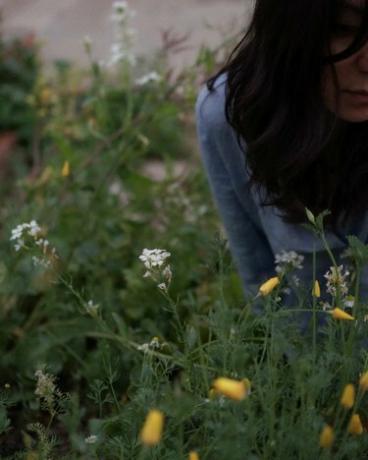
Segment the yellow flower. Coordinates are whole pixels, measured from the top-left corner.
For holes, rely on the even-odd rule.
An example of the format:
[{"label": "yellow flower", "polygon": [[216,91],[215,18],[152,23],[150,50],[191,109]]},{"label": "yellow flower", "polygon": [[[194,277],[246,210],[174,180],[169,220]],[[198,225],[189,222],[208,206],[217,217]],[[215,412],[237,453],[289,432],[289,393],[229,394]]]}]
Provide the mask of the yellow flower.
[{"label": "yellow flower", "polygon": [[340,403],[344,408],[349,409],[353,407],[355,398],[355,389],[353,384],[347,384],[344,389],[340,400]]},{"label": "yellow flower", "polygon": [[348,432],[351,434],[358,434],[356,435],[362,434],[363,430],[363,428],[359,414],[353,414],[349,423],[348,428]]},{"label": "yellow flower", "polygon": [[333,429],[329,425],[325,425],[322,430],[320,436],[320,446],[323,448],[329,448],[332,446],[334,439],[334,434]]},{"label": "yellow flower", "polygon": [[331,311],[331,313],[334,319],[343,320],[354,320],[354,317],[347,313],[343,310],[337,307]]},{"label": "yellow flower", "polygon": [[164,415],[161,411],[154,409],[149,411],[144,424],[140,434],[140,439],[145,445],[152,446],[156,445],[160,440],[162,435],[164,420]]},{"label": "yellow flower", "polygon": [[269,280],[262,284],[260,288],[259,287],[259,292],[264,296],[268,295],[279,283],[280,281],[278,277],[277,276],[269,279]]},{"label": "yellow flower", "polygon": [[321,294],[320,290],[320,286],[318,280],[316,280],[314,284],[313,290],[312,291],[312,295],[315,297],[319,298]]},{"label": "yellow flower", "polygon": [[367,371],[360,377],[360,381],[359,384],[362,391],[367,391],[368,389],[368,371]]},{"label": "yellow flower", "polygon": [[213,383],[214,389],[219,393],[231,399],[237,400],[239,401],[244,399],[247,395],[247,390],[246,386],[243,381],[236,380],[222,377],[216,379]]},{"label": "yellow flower", "polygon": [[69,176],[70,172],[70,166],[68,161],[65,161],[63,165],[61,173],[62,177],[66,177]]},{"label": "yellow flower", "polygon": [[199,460],[199,454],[195,451],[191,451],[189,454],[189,460]]}]

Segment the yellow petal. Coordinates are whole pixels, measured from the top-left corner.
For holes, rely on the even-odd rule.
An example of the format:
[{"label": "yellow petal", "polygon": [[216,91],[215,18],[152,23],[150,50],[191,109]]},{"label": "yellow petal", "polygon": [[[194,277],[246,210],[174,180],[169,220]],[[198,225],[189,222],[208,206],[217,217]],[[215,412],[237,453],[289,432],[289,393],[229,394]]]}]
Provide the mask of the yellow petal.
[{"label": "yellow petal", "polygon": [[62,177],[66,177],[69,176],[70,172],[70,166],[68,161],[65,161],[63,165],[61,173]]},{"label": "yellow petal", "polygon": [[152,446],[156,445],[160,440],[162,435],[164,420],[164,415],[161,411],[154,409],[149,411],[144,424],[140,434],[140,439],[145,445]]},{"label": "yellow petal", "polygon": [[367,371],[360,377],[360,381],[359,384],[362,391],[367,391],[368,389],[368,371]]},{"label": "yellow petal", "polygon": [[314,284],[313,290],[312,291],[312,295],[315,297],[319,298],[321,294],[320,290],[320,286],[318,280],[316,280]]},{"label": "yellow petal", "polygon": [[280,281],[278,277],[277,276],[269,279],[269,280],[262,284],[260,288],[259,287],[259,292],[264,296],[268,295],[279,283]]},{"label": "yellow petal", "polygon": [[348,432],[351,434],[356,434],[358,435],[363,433],[363,428],[359,414],[353,414],[350,420],[348,427]]},{"label": "yellow petal", "polygon": [[237,400],[239,401],[244,399],[247,395],[247,390],[245,385],[243,381],[240,381],[232,379],[222,377],[216,379],[213,383],[214,389],[219,393],[231,399]]},{"label": "yellow petal", "polygon": [[340,400],[340,404],[347,409],[349,409],[354,405],[355,395],[355,389],[353,384],[347,384],[344,389]]},{"label": "yellow petal", "polygon": [[343,310],[337,307],[331,311],[331,313],[334,319],[343,320],[354,320],[354,317],[349,314]]},{"label": "yellow petal", "polygon": [[199,460],[199,454],[195,451],[191,451],[189,454],[189,460]]},{"label": "yellow petal", "polygon": [[323,448],[329,448],[332,446],[334,439],[334,434],[333,429],[329,425],[325,425],[322,430],[320,436],[320,446]]}]

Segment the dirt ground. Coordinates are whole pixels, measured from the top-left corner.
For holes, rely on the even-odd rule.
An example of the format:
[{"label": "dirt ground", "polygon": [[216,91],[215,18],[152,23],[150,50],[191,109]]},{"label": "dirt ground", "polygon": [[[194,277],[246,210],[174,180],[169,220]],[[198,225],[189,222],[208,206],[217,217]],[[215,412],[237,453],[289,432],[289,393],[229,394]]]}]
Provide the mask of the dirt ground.
[{"label": "dirt ground", "polygon": [[[43,55],[46,61],[50,62],[55,59],[66,58],[83,65],[87,62],[82,43],[83,37],[88,34],[93,41],[93,49],[97,60],[108,58],[112,37],[111,23],[110,19],[112,0],[0,0],[0,7],[3,17],[3,33],[21,33],[33,30],[43,42]],[[161,45],[161,31],[170,28],[178,35],[190,34],[186,45],[188,49],[173,58],[173,65],[179,67],[191,63],[201,43],[216,46],[228,32],[242,27],[248,19],[255,0],[129,0],[131,7],[137,12],[131,24],[137,31],[135,50],[137,54],[150,54]]]}]

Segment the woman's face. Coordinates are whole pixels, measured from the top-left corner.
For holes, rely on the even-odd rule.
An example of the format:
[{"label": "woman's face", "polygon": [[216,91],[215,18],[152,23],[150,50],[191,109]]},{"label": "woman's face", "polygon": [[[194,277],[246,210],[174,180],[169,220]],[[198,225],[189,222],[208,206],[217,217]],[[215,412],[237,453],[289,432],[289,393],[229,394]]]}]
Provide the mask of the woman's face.
[{"label": "woman's face", "polygon": [[[324,72],[323,79],[323,97],[326,105],[329,110],[337,114],[340,119],[350,122],[361,122],[368,121],[368,42],[364,47],[348,58],[334,64],[340,89],[338,96],[339,108],[336,104],[335,95],[335,87],[331,67],[327,66]],[[352,42],[360,24],[361,18],[359,11],[364,5],[364,0],[348,0],[345,7],[342,8],[337,21],[338,26],[344,26],[344,29],[337,29],[330,42],[331,54],[338,53],[346,49]],[[365,96],[357,93],[366,92]]]}]

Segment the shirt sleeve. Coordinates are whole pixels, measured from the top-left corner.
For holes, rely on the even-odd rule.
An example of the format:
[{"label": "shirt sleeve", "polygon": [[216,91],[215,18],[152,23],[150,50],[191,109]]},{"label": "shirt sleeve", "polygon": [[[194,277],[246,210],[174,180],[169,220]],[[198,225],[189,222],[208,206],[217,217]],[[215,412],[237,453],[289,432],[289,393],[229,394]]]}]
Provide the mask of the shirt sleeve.
[{"label": "shirt sleeve", "polygon": [[228,238],[229,248],[241,279],[244,293],[253,295],[258,291],[259,285],[269,277],[274,275],[274,257],[267,239],[262,229],[257,226],[253,217],[249,214],[248,210],[255,209],[254,201],[250,193],[246,194],[241,202],[234,186],[231,175],[223,156],[230,153],[230,149],[238,148],[231,128],[224,120],[221,106],[222,102],[214,97],[204,86],[199,93],[196,104],[196,115],[197,133],[202,161],[214,200]]}]

